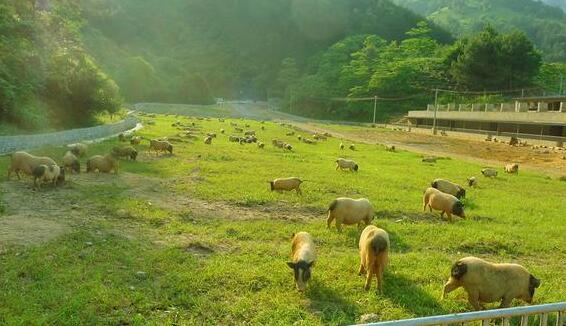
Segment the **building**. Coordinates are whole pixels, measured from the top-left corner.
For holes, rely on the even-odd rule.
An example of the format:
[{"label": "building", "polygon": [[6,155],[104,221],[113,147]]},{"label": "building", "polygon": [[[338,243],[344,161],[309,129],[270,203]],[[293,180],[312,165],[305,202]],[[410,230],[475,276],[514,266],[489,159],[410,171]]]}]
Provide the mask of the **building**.
[{"label": "building", "polygon": [[[436,125],[438,130],[469,132],[505,136],[512,136],[556,142],[558,146],[562,146],[566,140],[566,95],[553,96],[514,98],[514,102],[498,104],[456,104],[439,105],[436,111]],[[411,126],[422,128],[432,128],[434,123],[435,109],[434,105],[428,105],[427,110],[415,111],[410,111],[405,118]]]}]

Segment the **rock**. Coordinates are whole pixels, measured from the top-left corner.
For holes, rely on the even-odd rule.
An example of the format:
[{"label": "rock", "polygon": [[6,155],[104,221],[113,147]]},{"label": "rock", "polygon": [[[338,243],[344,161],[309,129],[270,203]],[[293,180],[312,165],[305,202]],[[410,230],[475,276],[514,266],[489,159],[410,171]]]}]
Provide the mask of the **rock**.
[{"label": "rock", "polygon": [[92,246],[93,244],[93,242],[88,241],[84,243],[88,246]]},{"label": "rock", "polygon": [[147,277],[147,273],[142,271],[137,271],[139,272],[135,272],[137,273],[135,274],[138,279],[146,279]]},{"label": "rock", "polygon": [[130,286],[129,289],[133,291],[135,290],[135,287],[134,286]]},{"label": "rock", "polygon": [[371,314],[365,314],[361,316],[360,317],[360,323],[364,324],[368,323],[377,322],[379,321],[379,315],[378,315],[374,313],[369,313]]}]

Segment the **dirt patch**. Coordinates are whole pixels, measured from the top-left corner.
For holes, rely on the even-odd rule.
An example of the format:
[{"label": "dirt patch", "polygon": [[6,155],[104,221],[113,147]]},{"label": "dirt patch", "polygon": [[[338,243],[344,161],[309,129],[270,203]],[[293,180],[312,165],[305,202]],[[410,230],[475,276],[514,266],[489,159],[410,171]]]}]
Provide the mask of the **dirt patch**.
[{"label": "dirt patch", "polygon": [[11,215],[0,218],[0,248],[6,245],[12,244],[19,245],[35,245],[44,243],[70,231],[70,227],[66,224],[37,217],[21,215]]},{"label": "dirt patch", "polygon": [[452,157],[479,162],[487,166],[500,167],[507,163],[514,162],[520,163],[522,167],[547,173],[558,176],[563,175],[566,171],[566,151],[533,149],[529,146],[523,147],[516,147],[501,143],[488,142],[471,139],[435,136],[418,132],[395,131],[391,130],[386,131],[362,128],[350,131],[336,131],[331,128],[322,127],[306,123],[294,123],[297,127],[312,133],[317,132],[329,132],[336,137],[362,143],[375,144],[393,145],[397,148],[427,155]]},{"label": "dirt patch", "polygon": [[216,251],[211,248],[206,246],[199,243],[194,243],[189,245],[184,249],[188,252],[196,256],[207,256],[212,254]]}]

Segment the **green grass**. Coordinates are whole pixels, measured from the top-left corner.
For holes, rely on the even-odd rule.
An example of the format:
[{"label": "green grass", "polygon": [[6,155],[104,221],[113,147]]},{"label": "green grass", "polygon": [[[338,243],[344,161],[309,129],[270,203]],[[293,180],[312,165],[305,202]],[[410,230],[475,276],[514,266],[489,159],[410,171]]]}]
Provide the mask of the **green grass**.
[{"label": "green grass", "polygon": [[[289,129],[267,121],[263,132],[258,121],[228,120],[224,123],[214,120],[192,120],[205,130],[219,133],[212,145],[204,145],[201,139],[188,143],[175,144],[174,155],[151,159],[142,155],[140,162],[121,162],[121,171],[166,183],[153,194],[182,199],[229,202],[234,215],[212,211],[212,216],[205,216],[185,205],[172,206],[152,204],[118,181],[93,185],[72,181],[75,197],[93,207],[71,232],[46,244],[30,247],[8,246],[0,258],[0,324],[250,324],[348,324],[356,322],[362,314],[376,313],[384,320],[466,311],[470,309],[461,288],[441,302],[440,293],[453,261],[464,256],[475,255],[492,261],[521,263],[543,281],[535,296],[536,303],[565,301],[566,227],[563,220],[566,207],[566,183],[531,173],[488,179],[480,178],[480,188],[469,190],[465,201],[468,218],[451,224],[434,215],[422,213],[421,195],[432,179],[443,177],[463,184],[468,176],[479,175],[480,165],[449,159],[439,160],[436,165],[421,164],[420,155],[408,152],[387,153],[381,146],[357,144],[357,151],[339,151],[340,140],[333,138],[316,145],[299,144],[295,136],[284,136]],[[390,232],[392,244],[391,263],[386,272],[384,294],[376,295],[374,286],[370,292],[363,291],[363,279],[356,274],[359,261],[357,246],[358,230],[350,226],[342,234],[326,229],[325,210],[330,201],[339,196],[368,197],[379,213],[373,223]],[[285,264],[289,257],[291,234],[305,230],[315,236],[319,258],[308,290],[302,294],[294,290],[291,272]],[[266,145],[265,149],[228,142],[226,137],[233,132],[228,122],[249,123]],[[269,191],[268,179],[297,175],[305,180],[302,197],[292,193],[277,194]],[[183,117],[158,116],[157,125],[144,128],[139,134],[149,138],[175,135],[178,131],[170,126],[175,120],[190,121]],[[337,157],[353,158],[361,165],[358,173],[336,172],[334,162]],[[271,138],[281,138],[294,145],[293,153],[271,147]],[[112,140],[91,146],[89,155],[107,152],[118,140]],[[65,148],[47,148],[33,153],[62,157]],[[245,211],[260,212],[268,217],[252,219],[239,214]],[[0,170],[5,171],[9,160],[0,158]],[[115,212],[124,209],[130,214],[124,218]],[[136,271],[145,271],[146,277],[136,277]],[[225,136],[218,132],[220,127],[228,130]]]}]

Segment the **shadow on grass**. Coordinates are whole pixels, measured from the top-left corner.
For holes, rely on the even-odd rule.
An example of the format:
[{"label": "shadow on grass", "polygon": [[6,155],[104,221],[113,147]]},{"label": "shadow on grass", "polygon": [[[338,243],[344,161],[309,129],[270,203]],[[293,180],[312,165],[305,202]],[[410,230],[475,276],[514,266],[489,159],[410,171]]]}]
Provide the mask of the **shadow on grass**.
[{"label": "shadow on grass", "polygon": [[[433,297],[418,286],[419,285],[412,280],[402,275],[396,275],[386,272],[384,279],[384,290],[383,295],[388,298],[398,306],[402,307],[413,314],[420,317],[424,316],[446,314],[450,312],[444,310],[437,300],[441,299]],[[375,291],[375,288],[371,288]]]},{"label": "shadow on grass", "polygon": [[309,288],[305,295],[310,298],[310,310],[315,314],[319,315],[324,324],[333,323],[337,321],[343,324],[350,323],[354,323],[359,312],[359,308],[356,304],[345,299],[343,294],[325,286],[323,283],[314,280],[309,284]]}]

